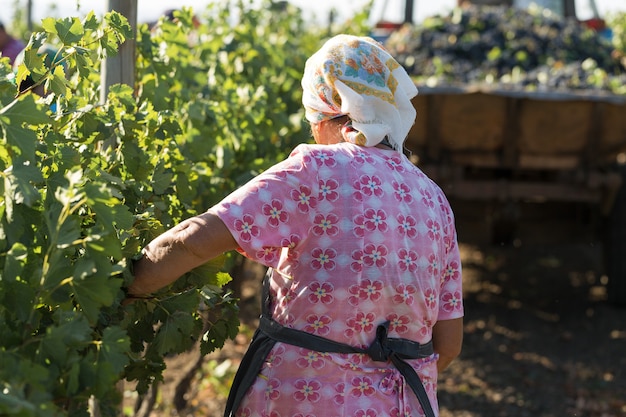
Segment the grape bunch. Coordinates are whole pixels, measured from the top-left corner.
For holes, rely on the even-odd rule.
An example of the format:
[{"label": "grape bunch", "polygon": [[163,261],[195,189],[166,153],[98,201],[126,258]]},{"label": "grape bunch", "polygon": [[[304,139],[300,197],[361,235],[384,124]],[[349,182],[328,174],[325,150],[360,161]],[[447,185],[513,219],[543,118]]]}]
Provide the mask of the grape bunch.
[{"label": "grape bunch", "polygon": [[529,90],[598,90],[625,95],[626,69],[616,55],[610,42],[597,33],[585,27],[574,19],[567,19],[539,8],[523,10],[508,7],[488,6],[470,6],[465,8],[456,8],[449,15],[429,17],[421,25],[406,25],[390,36],[386,44],[388,49],[417,81],[433,86],[440,85],[463,85],[481,83],[491,84],[499,87]]}]

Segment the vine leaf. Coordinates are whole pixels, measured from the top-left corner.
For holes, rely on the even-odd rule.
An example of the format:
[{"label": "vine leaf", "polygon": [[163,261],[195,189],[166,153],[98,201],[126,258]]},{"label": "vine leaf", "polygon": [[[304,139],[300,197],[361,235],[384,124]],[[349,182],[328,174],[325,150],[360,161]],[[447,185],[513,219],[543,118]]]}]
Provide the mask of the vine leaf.
[{"label": "vine leaf", "polygon": [[119,327],[115,326],[104,329],[102,339],[102,343],[100,347],[101,361],[111,364],[112,368],[115,373],[121,373],[129,362],[128,356],[126,353],[130,348],[130,341],[125,331]]},{"label": "vine leaf", "polygon": [[11,125],[21,127],[22,123],[25,123],[33,125],[49,123],[50,119],[46,114],[39,111],[33,95],[25,95],[20,98],[15,100],[0,110],[0,120],[3,125]]},{"label": "vine leaf", "polygon": [[42,20],[42,27],[49,33],[57,35],[61,42],[65,45],[70,45],[79,42],[82,38],[84,34],[84,28],[82,23],[77,17],[69,17],[67,18],[58,19],[52,18],[46,18]]},{"label": "vine leaf", "polygon": [[162,325],[157,333],[153,342],[153,348],[158,352],[162,354],[171,353],[178,353],[184,351],[188,346],[188,342],[196,324],[193,316],[186,311],[182,310],[173,312]]},{"label": "vine leaf", "polygon": [[[117,278],[113,279],[99,274],[94,274],[87,277],[75,277],[72,281],[72,286],[74,290],[75,296],[88,319],[92,323],[96,322],[98,318],[100,308],[103,306],[110,306],[114,301],[116,292],[122,284],[122,280]],[[76,266],[76,270],[75,274],[81,274],[85,275],[92,272],[94,265],[90,262],[85,261],[83,262],[79,261]]]}]

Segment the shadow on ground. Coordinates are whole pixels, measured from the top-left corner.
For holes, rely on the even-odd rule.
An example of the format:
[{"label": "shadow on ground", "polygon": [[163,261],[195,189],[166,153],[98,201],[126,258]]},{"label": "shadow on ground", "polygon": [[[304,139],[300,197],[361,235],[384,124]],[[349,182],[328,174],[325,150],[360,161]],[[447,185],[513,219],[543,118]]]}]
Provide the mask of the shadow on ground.
[{"label": "shadow on ground", "polygon": [[[462,356],[440,377],[439,394],[442,417],[506,416],[511,417],[611,417],[626,416],[626,310],[613,307],[606,302],[607,277],[603,275],[602,248],[586,231],[575,230],[570,220],[565,222],[548,221],[533,232],[522,232],[508,245],[461,242],[464,272],[465,322],[465,336]],[[478,227],[462,218],[459,222],[460,233]],[[477,237],[475,230],[468,238]]]}]

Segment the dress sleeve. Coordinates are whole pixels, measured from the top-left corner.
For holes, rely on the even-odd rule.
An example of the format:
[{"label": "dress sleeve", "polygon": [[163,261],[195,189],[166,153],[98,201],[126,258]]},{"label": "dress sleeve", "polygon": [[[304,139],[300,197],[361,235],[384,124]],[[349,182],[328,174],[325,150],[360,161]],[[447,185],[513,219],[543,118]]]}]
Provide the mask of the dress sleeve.
[{"label": "dress sleeve", "polygon": [[464,316],[462,281],[462,267],[454,218],[453,213],[447,200],[441,191],[438,198],[445,226],[444,231],[445,261],[441,283],[439,305],[438,320],[448,320],[458,318]]},{"label": "dress sleeve", "polygon": [[315,166],[315,162],[306,146],[301,145],[296,148],[287,159],[273,166],[229,195],[211,209],[224,223],[240,246],[238,250],[247,257],[269,267],[276,267],[282,248],[294,249],[307,234],[312,222],[312,214],[318,200],[319,188]]}]

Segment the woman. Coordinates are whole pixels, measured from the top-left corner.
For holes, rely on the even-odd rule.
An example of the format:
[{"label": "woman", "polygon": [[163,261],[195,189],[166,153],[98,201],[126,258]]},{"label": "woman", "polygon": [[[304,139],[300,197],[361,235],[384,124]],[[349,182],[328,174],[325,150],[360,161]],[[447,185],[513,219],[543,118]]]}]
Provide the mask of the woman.
[{"label": "woman", "polygon": [[381,46],[370,38],[339,35],[326,42],[307,62],[302,82],[304,105],[316,145],[299,145],[286,160],[267,170],[202,215],[186,220],[150,243],[135,266],[136,279],[129,288],[129,294],[145,294],[165,286],[185,272],[232,248],[271,268],[267,280],[264,313],[259,330],[237,376],[227,410],[239,416],[437,416],[436,377],[460,352],[462,336],[461,267],[452,212],[443,192],[402,154],[403,144],[416,115],[410,100],[418,92],[408,75]]}]

